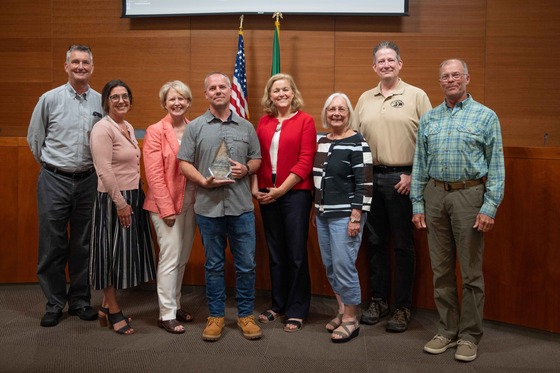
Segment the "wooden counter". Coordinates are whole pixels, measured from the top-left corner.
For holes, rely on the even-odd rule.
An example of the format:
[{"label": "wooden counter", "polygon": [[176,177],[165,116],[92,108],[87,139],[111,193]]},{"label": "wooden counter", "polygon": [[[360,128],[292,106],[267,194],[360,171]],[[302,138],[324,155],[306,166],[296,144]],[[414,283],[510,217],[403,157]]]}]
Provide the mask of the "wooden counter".
[{"label": "wooden counter", "polygon": [[[560,333],[560,317],[556,314],[560,307],[560,293],[556,286],[560,281],[560,224],[557,219],[560,212],[560,148],[514,148],[505,148],[506,180],[506,192],[504,200],[498,211],[494,230],[487,234],[486,239],[484,268],[486,289],[485,318],[498,321]],[[36,184],[39,167],[28,148],[26,138],[0,138],[0,203],[3,207],[0,211],[0,283],[36,282],[37,244]],[[417,265],[413,305],[420,308],[434,309],[432,281],[432,275],[425,232],[416,231]],[[319,295],[333,295],[326,278],[320,255],[315,229],[310,226],[309,257],[313,293]],[[267,255],[262,224],[257,205],[256,210],[257,249],[256,253],[257,271],[256,288],[269,290],[270,284]],[[204,285],[204,256],[198,232],[184,279],[185,284]],[[361,250],[358,261],[364,300],[368,297],[368,287],[365,250]],[[226,274],[227,286],[234,286],[234,273],[231,256],[228,252],[228,263]]]}]

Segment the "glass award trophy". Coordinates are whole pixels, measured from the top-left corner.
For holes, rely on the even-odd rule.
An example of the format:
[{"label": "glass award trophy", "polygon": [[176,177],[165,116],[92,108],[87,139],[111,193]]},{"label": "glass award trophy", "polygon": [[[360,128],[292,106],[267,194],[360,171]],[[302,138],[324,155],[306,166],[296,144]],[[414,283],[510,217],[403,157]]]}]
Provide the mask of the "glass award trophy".
[{"label": "glass award trophy", "polygon": [[227,147],[224,139],[223,138],[217,150],[212,163],[209,169],[210,174],[216,179],[219,180],[229,179],[231,172],[231,165],[229,161],[230,157],[229,156]]}]

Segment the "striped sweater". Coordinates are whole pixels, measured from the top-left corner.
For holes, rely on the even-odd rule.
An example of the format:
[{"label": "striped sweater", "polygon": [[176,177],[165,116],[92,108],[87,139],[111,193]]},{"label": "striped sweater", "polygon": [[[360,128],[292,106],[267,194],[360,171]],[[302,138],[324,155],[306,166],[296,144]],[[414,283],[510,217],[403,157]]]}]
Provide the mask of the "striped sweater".
[{"label": "striped sweater", "polygon": [[341,217],[350,216],[352,209],[370,211],[373,189],[373,177],[372,156],[369,146],[361,134],[356,133],[352,136],[338,140],[331,140],[324,136],[319,140],[313,168],[313,173],[315,189],[315,212],[317,216],[334,217]]}]

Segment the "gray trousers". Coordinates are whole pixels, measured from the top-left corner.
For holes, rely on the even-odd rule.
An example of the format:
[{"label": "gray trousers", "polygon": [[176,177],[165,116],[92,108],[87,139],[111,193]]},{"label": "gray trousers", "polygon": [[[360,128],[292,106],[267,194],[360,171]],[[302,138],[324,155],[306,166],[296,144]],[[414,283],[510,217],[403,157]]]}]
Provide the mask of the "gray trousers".
[{"label": "gray trousers", "polygon": [[[478,344],[483,334],[482,326],[484,299],[484,281],[482,268],[484,247],[484,235],[473,227],[483,202],[484,190],[484,184],[462,190],[446,191],[442,187],[435,186],[431,180],[426,186],[424,193],[429,249],[433,273],[434,299],[439,315],[438,333],[448,338],[454,339],[458,338]],[[456,260],[458,259],[462,283],[462,299],[459,305],[456,271]]]},{"label": "gray trousers", "polygon": [[[39,232],[37,276],[41,287],[47,299],[46,312],[55,312],[62,311],[68,302],[69,309],[76,309],[90,305],[89,270],[89,254],[92,211],[96,195],[97,183],[97,176],[95,172],[83,179],[74,179],[54,173],[42,168],[39,174],[37,186],[37,201]],[[68,264],[68,270],[70,285],[67,291],[66,274],[65,269]]]}]

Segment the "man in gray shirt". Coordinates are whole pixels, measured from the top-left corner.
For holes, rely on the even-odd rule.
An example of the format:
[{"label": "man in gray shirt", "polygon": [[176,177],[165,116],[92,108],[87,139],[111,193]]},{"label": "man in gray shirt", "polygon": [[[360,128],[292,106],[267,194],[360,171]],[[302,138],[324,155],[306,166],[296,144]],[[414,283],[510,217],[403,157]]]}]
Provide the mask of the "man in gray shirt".
[{"label": "man in gray shirt", "polygon": [[[215,341],[220,338],[225,322],[225,251],[228,241],[233,255],[236,274],[236,297],[238,312],[237,324],[246,339],[259,339],[262,334],[260,327],[256,325],[253,314],[254,302],[255,263],[254,259],[256,243],[254,209],[248,176],[256,172],[261,163],[260,146],[253,125],[230,110],[231,84],[229,78],[224,74],[216,72],[207,75],[204,82],[205,88],[205,97],[210,103],[209,110],[189,123],[183,135],[178,156],[182,173],[197,186],[194,209],[205,252],[205,266],[206,294],[208,302],[209,314],[207,325],[202,334],[204,340]],[[210,171],[216,154],[221,148],[225,144],[231,166],[231,173],[227,179],[214,177]]]},{"label": "man in gray shirt", "polygon": [[[50,327],[59,323],[64,308],[67,302],[69,314],[78,316],[84,320],[97,320],[97,313],[90,306],[90,291],[88,277],[89,249],[92,208],[96,196],[97,180],[90,151],[89,140],[92,127],[102,116],[101,95],[89,87],[89,80],[94,69],[91,49],[83,45],[72,45],[67,52],[64,66],[68,76],[67,83],[42,95],[33,112],[29,126],[27,140],[35,159],[42,165],[37,182],[37,202],[39,231],[38,264],[37,274],[40,285],[47,299],[46,312],[41,321],[41,326]],[[67,264],[71,284],[67,290],[65,269]]]}]

